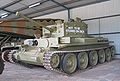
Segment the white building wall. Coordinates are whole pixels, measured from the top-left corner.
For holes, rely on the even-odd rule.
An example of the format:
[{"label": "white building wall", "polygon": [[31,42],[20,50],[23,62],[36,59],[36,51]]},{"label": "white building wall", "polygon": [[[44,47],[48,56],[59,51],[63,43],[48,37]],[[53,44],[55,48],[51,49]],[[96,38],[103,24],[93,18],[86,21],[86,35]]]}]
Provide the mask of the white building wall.
[{"label": "white building wall", "polygon": [[[95,4],[82,7],[75,8],[71,10],[71,18],[79,17],[83,19],[87,19],[97,17],[107,16],[109,15],[120,14],[120,0],[112,0],[108,1],[100,3]],[[105,33],[116,32],[120,32],[120,17],[112,17],[110,18],[100,19],[100,33]],[[89,20],[91,21],[86,21],[86,23],[87,23],[89,27],[88,29],[88,33],[93,34],[99,33],[99,20]],[[115,42],[116,43],[114,43],[117,49],[117,53],[120,54],[120,34],[111,34],[113,35],[109,34],[110,35],[106,34],[108,35],[102,35],[102,36],[110,38],[108,39]],[[59,12],[52,14],[47,15],[39,17],[37,18],[58,18],[63,19],[67,21],[68,20],[67,17],[68,19],[67,15],[67,11],[63,11]]]},{"label": "white building wall", "polygon": [[66,10],[64,11],[63,11],[51,14],[42,16],[35,18],[35,19],[39,18],[37,19],[42,18],[48,18],[59,19],[63,19],[67,21],[68,19],[68,15],[66,14],[68,14]]},{"label": "white building wall", "polygon": [[83,18],[81,19],[96,17],[109,15],[116,14],[120,13],[120,4],[119,6],[120,0],[111,0],[109,1],[108,1],[96,4],[85,6],[80,8],[72,9],[72,18],[77,17],[77,16]]}]

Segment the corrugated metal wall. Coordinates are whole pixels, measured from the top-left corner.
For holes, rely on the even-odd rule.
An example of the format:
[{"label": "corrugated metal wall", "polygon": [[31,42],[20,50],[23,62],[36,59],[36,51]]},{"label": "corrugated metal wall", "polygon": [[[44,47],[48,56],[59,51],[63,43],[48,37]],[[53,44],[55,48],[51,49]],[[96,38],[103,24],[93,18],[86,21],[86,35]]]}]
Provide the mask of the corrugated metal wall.
[{"label": "corrugated metal wall", "polygon": [[[72,18],[79,17],[83,19],[93,18],[96,17],[100,17],[109,15],[120,14],[120,0],[111,0],[109,1],[100,3],[86,6],[82,7],[79,7],[71,10],[71,16]],[[110,17],[112,18],[108,18],[100,19],[100,23],[99,24],[99,20],[94,20],[86,21],[86,23],[87,23],[89,27],[88,30],[90,34],[94,34],[99,33],[99,30],[101,34],[102,33],[106,33],[115,32],[120,32],[120,17]],[[107,35],[102,35],[102,36],[110,38],[108,39],[115,42],[116,43],[114,43],[117,49],[117,53],[120,54],[120,34],[105,34]],[[47,15],[40,17],[37,18],[61,18],[67,21],[67,11],[61,11],[63,12],[58,12],[53,14]],[[99,29],[100,26],[100,30]]]},{"label": "corrugated metal wall", "polygon": [[72,18],[75,18],[77,16],[81,17],[83,19],[87,18],[96,17],[108,15],[116,14],[120,13],[120,4],[119,6],[120,0],[111,0],[109,1],[100,3],[87,6],[79,8],[73,9],[72,9],[71,13],[72,11]]},{"label": "corrugated metal wall", "polygon": [[[109,34],[100,35],[100,36],[106,37],[107,38],[111,41],[114,41],[114,45],[115,45],[117,50],[117,54],[120,54],[120,33],[116,33],[119,32],[120,32],[120,17],[112,17],[114,18],[110,18],[100,19],[100,21],[98,20],[93,20],[87,21],[85,22],[89,25],[88,29],[88,33],[91,34],[108,33]],[[95,35],[95,36],[99,36],[99,35]],[[100,22],[100,26],[99,24]]]},{"label": "corrugated metal wall", "polygon": [[[72,16],[73,18],[77,17],[77,16],[82,18],[83,19],[87,19],[97,17],[99,17],[111,15],[120,14],[120,0],[111,0],[106,2],[105,2],[92,5],[86,6],[87,7],[77,8],[72,10]],[[86,23],[87,23],[89,27],[88,29],[88,33],[92,34],[105,33],[120,32],[120,18],[118,15],[117,17],[113,17],[100,19],[100,22],[99,19],[86,21]],[[120,33],[116,33],[118,34],[107,34],[101,35],[101,36],[109,38],[110,41],[114,41],[114,45],[116,46],[117,52],[119,55],[120,53]],[[75,14],[79,12],[81,14]]]},{"label": "corrugated metal wall", "polygon": [[42,16],[35,18],[35,19],[48,18],[59,19],[63,19],[67,21],[68,19],[68,14],[66,10],[64,11],[63,11],[51,14]]}]

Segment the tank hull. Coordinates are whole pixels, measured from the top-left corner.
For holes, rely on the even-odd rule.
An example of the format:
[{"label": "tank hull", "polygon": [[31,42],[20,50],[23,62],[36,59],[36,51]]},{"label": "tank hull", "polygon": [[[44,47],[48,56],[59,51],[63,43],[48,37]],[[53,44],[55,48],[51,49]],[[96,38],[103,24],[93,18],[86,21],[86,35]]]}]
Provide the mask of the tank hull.
[{"label": "tank hull", "polygon": [[[43,63],[44,63],[43,59],[44,61],[44,54],[47,52],[41,52],[41,49],[38,47],[32,47],[31,51],[30,49],[25,51],[25,50],[17,52],[14,56],[17,60],[27,63],[37,65],[44,66]],[[93,50],[103,49],[109,47],[111,47],[108,42],[104,42],[106,43],[99,43],[89,44],[83,45],[85,44],[81,45],[77,44],[76,46],[76,44],[72,45],[74,44],[69,45],[71,44],[67,45],[69,44],[62,45],[61,44],[59,48],[50,48],[49,51],[54,52],[54,51],[59,52],[60,51],[62,52],[67,51],[68,52],[75,51],[73,52],[77,51],[75,52],[79,51],[83,51],[84,49],[84,51]]]},{"label": "tank hull", "polygon": [[[5,50],[2,55],[4,60],[6,60],[9,62],[20,62],[28,64],[43,66],[47,69],[52,70],[53,70],[69,74],[73,73],[78,69],[85,69],[89,66],[94,66],[98,64],[99,63],[104,63],[106,60],[107,62],[111,61],[114,56],[115,52],[115,50],[114,46],[110,45],[110,43],[109,41],[105,41],[103,37],[102,40],[103,41],[98,41],[98,39],[96,38],[86,38],[68,37],[59,38],[59,37],[57,38],[52,38],[34,39],[37,40],[37,46],[35,46],[25,45],[21,46],[19,50],[13,51],[15,50],[11,51],[10,50],[7,54]],[[7,58],[9,59],[6,59]]]}]

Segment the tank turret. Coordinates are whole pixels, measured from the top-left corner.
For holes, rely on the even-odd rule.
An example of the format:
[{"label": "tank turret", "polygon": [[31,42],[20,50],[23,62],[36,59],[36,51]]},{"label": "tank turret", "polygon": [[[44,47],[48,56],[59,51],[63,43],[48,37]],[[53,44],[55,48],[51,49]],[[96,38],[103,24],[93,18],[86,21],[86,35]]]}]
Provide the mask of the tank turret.
[{"label": "tank turret", "polygon": [[110,41],[108,39],[101,37],[96,38],[92,36],[88,35],[87,30],[88,26],[86,23],[82,22],[80,18],[75,18],[77,19],[70,22],[63,22],[59,20],[55,22],[57,23],[53,25],[44,26],[43,24],[40,24],[29,18],[18,12],[17,11],[17,15],[26,19],[32,23],[34,23],[36,27],[41,29],[42,28],[43,35],[41,38],[37,39],[29,39],[25,41],[25,44],[20,47],[19,51],[16,52],[12,54],[11,60],[16,62],[16,60],[20,62],[22,62],[30,64],[43,66],[47,69],[49,70],[53,70],[59,72],[61,72],[69,74],[73,73],[77,70],[79,69],[82,70],[87,68],[89,64],[91,67],[96,65],[99,63],[104,63],[105,61],[109,62],[114,57],[115,51],[115,47],[112,45],[110,45]]}]

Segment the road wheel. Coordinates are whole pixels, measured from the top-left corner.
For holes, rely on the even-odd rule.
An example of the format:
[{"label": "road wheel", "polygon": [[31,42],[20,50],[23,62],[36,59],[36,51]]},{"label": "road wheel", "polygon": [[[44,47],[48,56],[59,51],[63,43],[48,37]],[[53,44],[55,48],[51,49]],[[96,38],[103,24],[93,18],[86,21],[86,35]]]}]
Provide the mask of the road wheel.
[{"label": "road wheel", "polygon": [[108,63],[111,59],[111,52],[109,48],[108,48],[106,49],[105,50],[105,54],[106,60]]},{"label": "road wheel", "polygon": [[83,69],[87,68],[88,64],[88,54],[86,52],[82,52],[78,54],[78,68],[82,70]]},{"label": "road wheel", "polygon": [[58,67],[60,62],[60,58],[58,54],[53,54],[51,58],[50,65],[51,63],[52,68],[57,68]]},{"label": "road wheel", "polygon": [[71,53],[67,54],[63,57],[63,58],[61,62],[61,68],[65,73],[70,74],[74,72],[75,72],[75,71],[77,67],[77,59],[75,54]]},{"label": "road wheel", "polygon": [[116,52],[115,47],[113,46],[110,48],[112,57],[114,57]]},{"label": "road wheel", "polygon": [[99,63],[104,63],[105,61],[105,51],[103,50],[99,50],[98,53]]},{"label": "road wheel", "polygon": [[89,62],[90,66],[95,66],[97,64],[98,60],[98,58],[97,51],[90,51],[89,56]]}]

